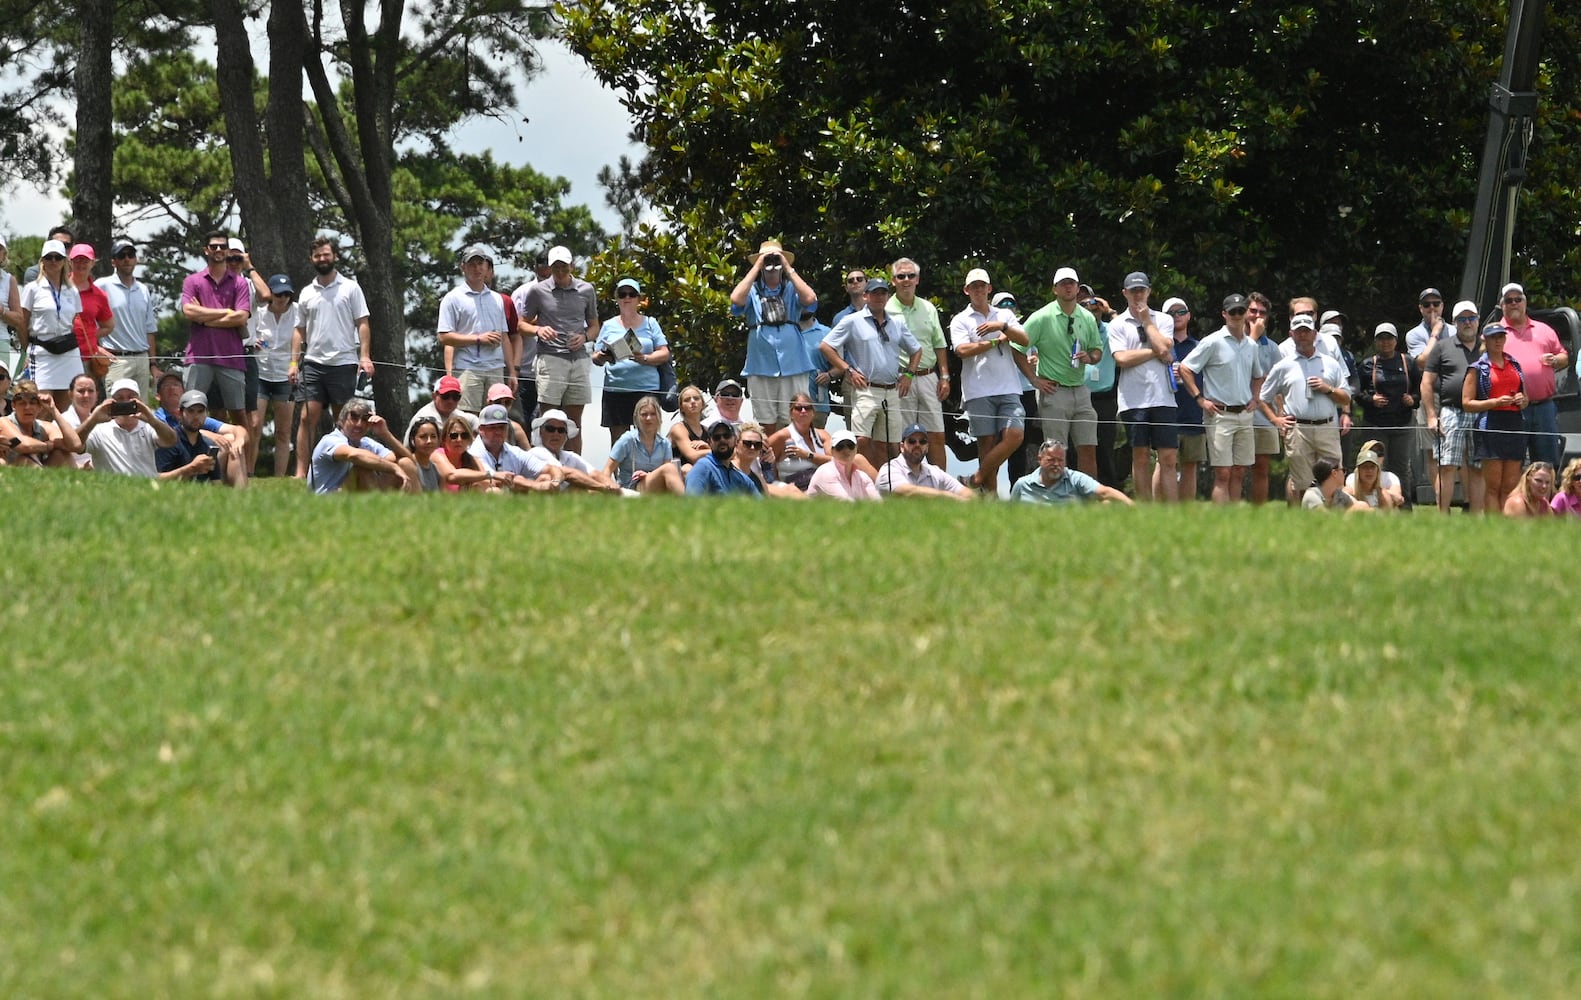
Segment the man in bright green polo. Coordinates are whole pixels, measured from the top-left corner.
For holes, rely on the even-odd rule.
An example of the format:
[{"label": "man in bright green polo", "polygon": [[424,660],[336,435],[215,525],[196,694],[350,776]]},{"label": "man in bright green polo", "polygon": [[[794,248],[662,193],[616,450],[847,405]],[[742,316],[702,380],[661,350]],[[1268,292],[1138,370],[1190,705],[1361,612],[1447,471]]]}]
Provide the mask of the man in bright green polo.
[{"label": "man in bright green polo", "polygon": [[1038,392],[1038,414],[1045,439],[1061,439],[1075,445],[1079,469],[1096,475],[1097,418],[1088,384],[1089,373],[1096,374],[1104,349],[1096,317],[1078,305],[1079,279],[1075,270],[1065,265],[1056,271],[1052,282],[1056,299],[1031,315],[1023,324],[1029,340],[1026,348],[1015,345],[1017,352],[1037,354],[1035,372],[1021,359],[1017,361]]},{"label": "man in bright green polo", "polygon": [[900,317],[922,345],[922,353],[918,368],[914,373],[911,391],[899,401],[903,425],[920,424],[927,430],[929,462],[943,469],[946,463],[945,428],[941,403],[950,394],[950,379],[945,350],[947,345],[937,310],[931,301],[917,295],[921,269],[912,259],[903,257],[891,264],[891,278],[895,293],[885,309],[890,315]]}]

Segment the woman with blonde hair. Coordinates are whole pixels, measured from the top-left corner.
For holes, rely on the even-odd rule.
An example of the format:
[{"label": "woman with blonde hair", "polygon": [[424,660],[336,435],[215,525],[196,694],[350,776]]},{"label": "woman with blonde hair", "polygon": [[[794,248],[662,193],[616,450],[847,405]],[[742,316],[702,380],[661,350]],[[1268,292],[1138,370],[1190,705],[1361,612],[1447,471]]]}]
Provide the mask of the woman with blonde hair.
[{"label": "woman with blonde hair", "polygon": [[1375,510],[1396,510],[1403,506],[1403,493],[1399,479],[1394,473],[1381,470],[1382,456],[1378,442],[1369,441],[1364,443],[1357,456],[1355,469],[1345,480],[1345,489],[1351,496]]},{"label": "woman with blonde hair", "polygon": [[1550,506],[1555,514],[1568,514],[1581,517],[1581,458],[1572,460],[1566,465],[1555,490]]},{"label": "woman with blonde hair", "polygon": [[1509,517],[1541,517],[1553,515],[1552,503],[1555,472],[1553,466],[1543,460],[1531,464],[1523,472],[1516,487],[1512,490],[1503,508],[1503,513]]},{"label": "woman with blonde hair", "polygon": [[675,459],[681,463],[680,470],[683,475],[689,471],[691,466],[710,452],[707,432],[703,424],[704,395],[697,385],[687,384],[678,394],[679,408],[677,418],[668,431],[668,436]]}]

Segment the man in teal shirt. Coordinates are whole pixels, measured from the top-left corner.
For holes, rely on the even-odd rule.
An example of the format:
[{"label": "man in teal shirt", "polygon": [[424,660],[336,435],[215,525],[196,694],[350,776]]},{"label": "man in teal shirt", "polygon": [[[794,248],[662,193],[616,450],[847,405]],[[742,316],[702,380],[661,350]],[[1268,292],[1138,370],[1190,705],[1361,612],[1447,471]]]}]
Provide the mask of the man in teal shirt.
[{"label": "man in teal shirt", "polygon": [[1105,354],[1096,318],[1078,304],[1079,280],[1075,270],[1067,266],[1056,270],[1053,282],[1056,299],[1031,315],[1023,324],[1029,338],[1026,350],[1037,354],[1037,370],[1025,372],[1038,392],[1039,421],[1045,438],[1069,441],[1075,445],[1080,469],[1096,471],[1097,419],[1087,378]]}]

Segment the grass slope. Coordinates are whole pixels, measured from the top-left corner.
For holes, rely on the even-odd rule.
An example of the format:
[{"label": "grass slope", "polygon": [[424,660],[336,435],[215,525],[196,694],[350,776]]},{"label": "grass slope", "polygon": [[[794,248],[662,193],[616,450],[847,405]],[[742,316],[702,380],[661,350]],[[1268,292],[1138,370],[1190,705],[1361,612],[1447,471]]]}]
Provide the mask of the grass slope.
[{"label": "grass slope", "polygon": [[1273,510],[1033,510],[1004,504],[856,506],[470,497],[316,499],[275,487],[241,495],[100,479],[0,475],[15,537],[1,574],[10,610],[0,682],[0,996],[1030,996],[1572,996],[1581,988],[1581,841],[1574,835],[1581,696],[1572,659],[1574,526],[1416,517],[1345,519]]}]

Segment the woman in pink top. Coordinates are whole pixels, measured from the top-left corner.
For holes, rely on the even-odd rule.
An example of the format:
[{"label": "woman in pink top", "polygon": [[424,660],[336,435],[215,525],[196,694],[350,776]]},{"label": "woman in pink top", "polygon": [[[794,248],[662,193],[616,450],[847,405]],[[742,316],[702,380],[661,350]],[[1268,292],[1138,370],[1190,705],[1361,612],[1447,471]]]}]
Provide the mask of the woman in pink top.
[{"label": "woman in pink top", "polygon": [[831,438],[832,461],[818,467],[809,483],[806,495],[810,497],[825,496],[848,500],[881,500],[880,495],[871,476],[856,466],[856,436],[849,431],[838,431]]},{"label": "woman in pink top", "polygon": [[1550,506],[1554,513],[1581,516],[1581,458],[1573,460],[1566,465],[1556,487]]}]

